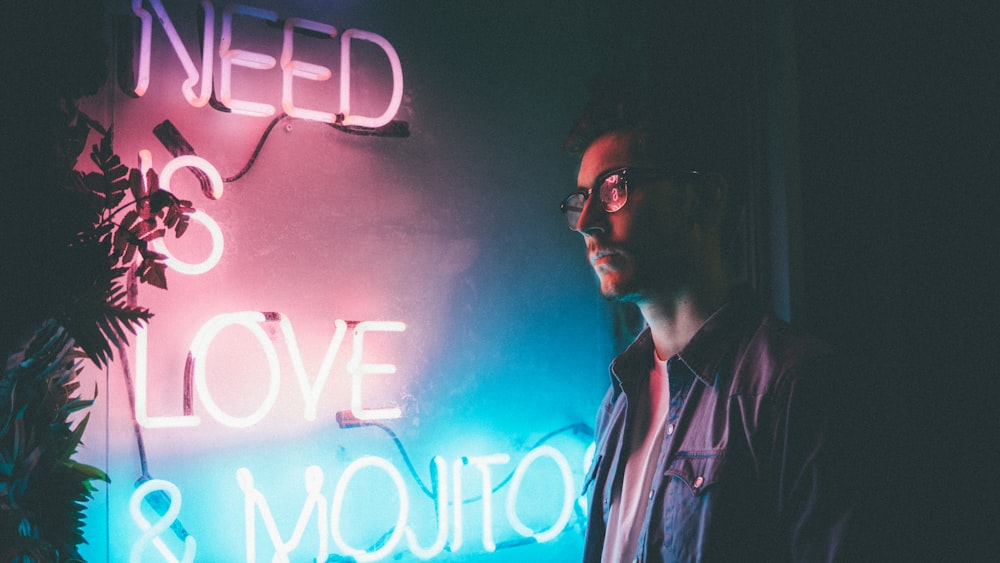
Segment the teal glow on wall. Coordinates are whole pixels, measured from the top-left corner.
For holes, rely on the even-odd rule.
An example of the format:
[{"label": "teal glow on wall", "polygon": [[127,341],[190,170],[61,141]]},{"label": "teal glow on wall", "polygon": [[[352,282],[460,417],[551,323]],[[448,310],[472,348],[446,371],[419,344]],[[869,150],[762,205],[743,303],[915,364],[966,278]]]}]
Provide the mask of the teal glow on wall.
[{"label": "teal glow on wall", "polygon": [[84,555],[91,561],[366,561],[431,559],[453,561],[574,561],[583,542],[582,490],[595,409],[606,385],[606,365],[613,354],[609,311],[598,295],[578,237],[566,230],[557,204],[575,178],[574,163],[560,151],[563,137],[583,100],[602,48],[588,32],[601,11],[524,2],[482,5],[459,2],[330,2],[257,0],[243,5],[184,0],[112,2],[119,55],[105,92],[89,103],[114,123],[116,152],[130,165],[156,170],[164,186],[199,209],[187,234],[157,247],[170,257],[169,291],[143,287],[137,297],[156,317],[133,341],[125,360],[89,373],[99,390],[82,460],[106,468],[112,479],[89,509]]}]

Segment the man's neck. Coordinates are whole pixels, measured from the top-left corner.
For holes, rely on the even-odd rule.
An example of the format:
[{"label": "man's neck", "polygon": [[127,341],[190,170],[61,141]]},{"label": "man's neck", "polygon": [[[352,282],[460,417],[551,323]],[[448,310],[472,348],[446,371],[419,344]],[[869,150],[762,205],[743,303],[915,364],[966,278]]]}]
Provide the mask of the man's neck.
[{"label": "man's neck", "polygon": [[722,304],[729,290],[728,284],[708,284],[702,292],[685,291],[668,298],[656,298],[647,300],[638,304],[639,309],[650,329],[657,357],[662,360],[668,359],[682,350],[704,323]]}]

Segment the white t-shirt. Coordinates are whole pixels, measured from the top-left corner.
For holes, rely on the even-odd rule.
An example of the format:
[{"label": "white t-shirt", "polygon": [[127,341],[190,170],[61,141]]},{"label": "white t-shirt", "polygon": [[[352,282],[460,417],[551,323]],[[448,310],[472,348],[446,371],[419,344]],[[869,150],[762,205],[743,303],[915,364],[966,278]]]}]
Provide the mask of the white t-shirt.
[{"label": "white t-shirt", "polygon": [[629,406],[629,423],[631,430],[631,438],[624,453],[628,455],[621,483],[614,486],[601,563],[624,563],[633,561],[636,555],[637,546],[649,499],[653,477],[661,448],[663,429],[669,409],[669,388],[666,365],[667,361],[656,358],[654,352],[654,364],[649,374],[648,392],[637,398],[636,404]]}]

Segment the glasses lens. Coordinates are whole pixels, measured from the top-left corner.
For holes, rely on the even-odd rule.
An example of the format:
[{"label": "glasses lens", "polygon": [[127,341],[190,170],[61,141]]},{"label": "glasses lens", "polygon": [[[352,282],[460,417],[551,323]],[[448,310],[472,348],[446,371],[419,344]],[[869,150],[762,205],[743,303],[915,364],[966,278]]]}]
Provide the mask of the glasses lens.
[{"label": "glasses lens", "polygon": [[609,213],[617,211],[625,205],[627,198],[627,188],[624,173],[623,171],[610,174],[603,180],[599,188],[600,200],[604,205],[605,209]]},{"label": "glasses lens", "polygon": [[583,210],[586,198],[586,194],[581,191],[577,191],[567,197],[563,202],[560,207],[564,214],[570,229],[576,230],[581,215]]}]

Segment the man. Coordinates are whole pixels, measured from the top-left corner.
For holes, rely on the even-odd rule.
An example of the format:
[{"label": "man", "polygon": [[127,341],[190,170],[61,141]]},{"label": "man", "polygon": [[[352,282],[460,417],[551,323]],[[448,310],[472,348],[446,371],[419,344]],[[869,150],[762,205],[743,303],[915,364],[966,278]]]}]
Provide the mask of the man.
[{"label": "man", "polygon": [[729,188],[720,175],[691,170],[672,157],[688,158],[668,128],[652,128],[643,116],[620,104],[586,116],[574,128],[569,142],[581,156],[576,190],[561,205],[571,228],[581,234],[604,297],[637,305],[647,327],[611,365],[611,386],[598,413],[596,457],[585,486],[591,501],[584,560],[588,562],[649,561],[818,561],[854,559],[846,544],[856,503],[853,484],[861,479],[858,457],[846,454],[860,422],[842,410],[848,395],[837,360],[826,346],[757,311],[751,297],[731,275]]}]

